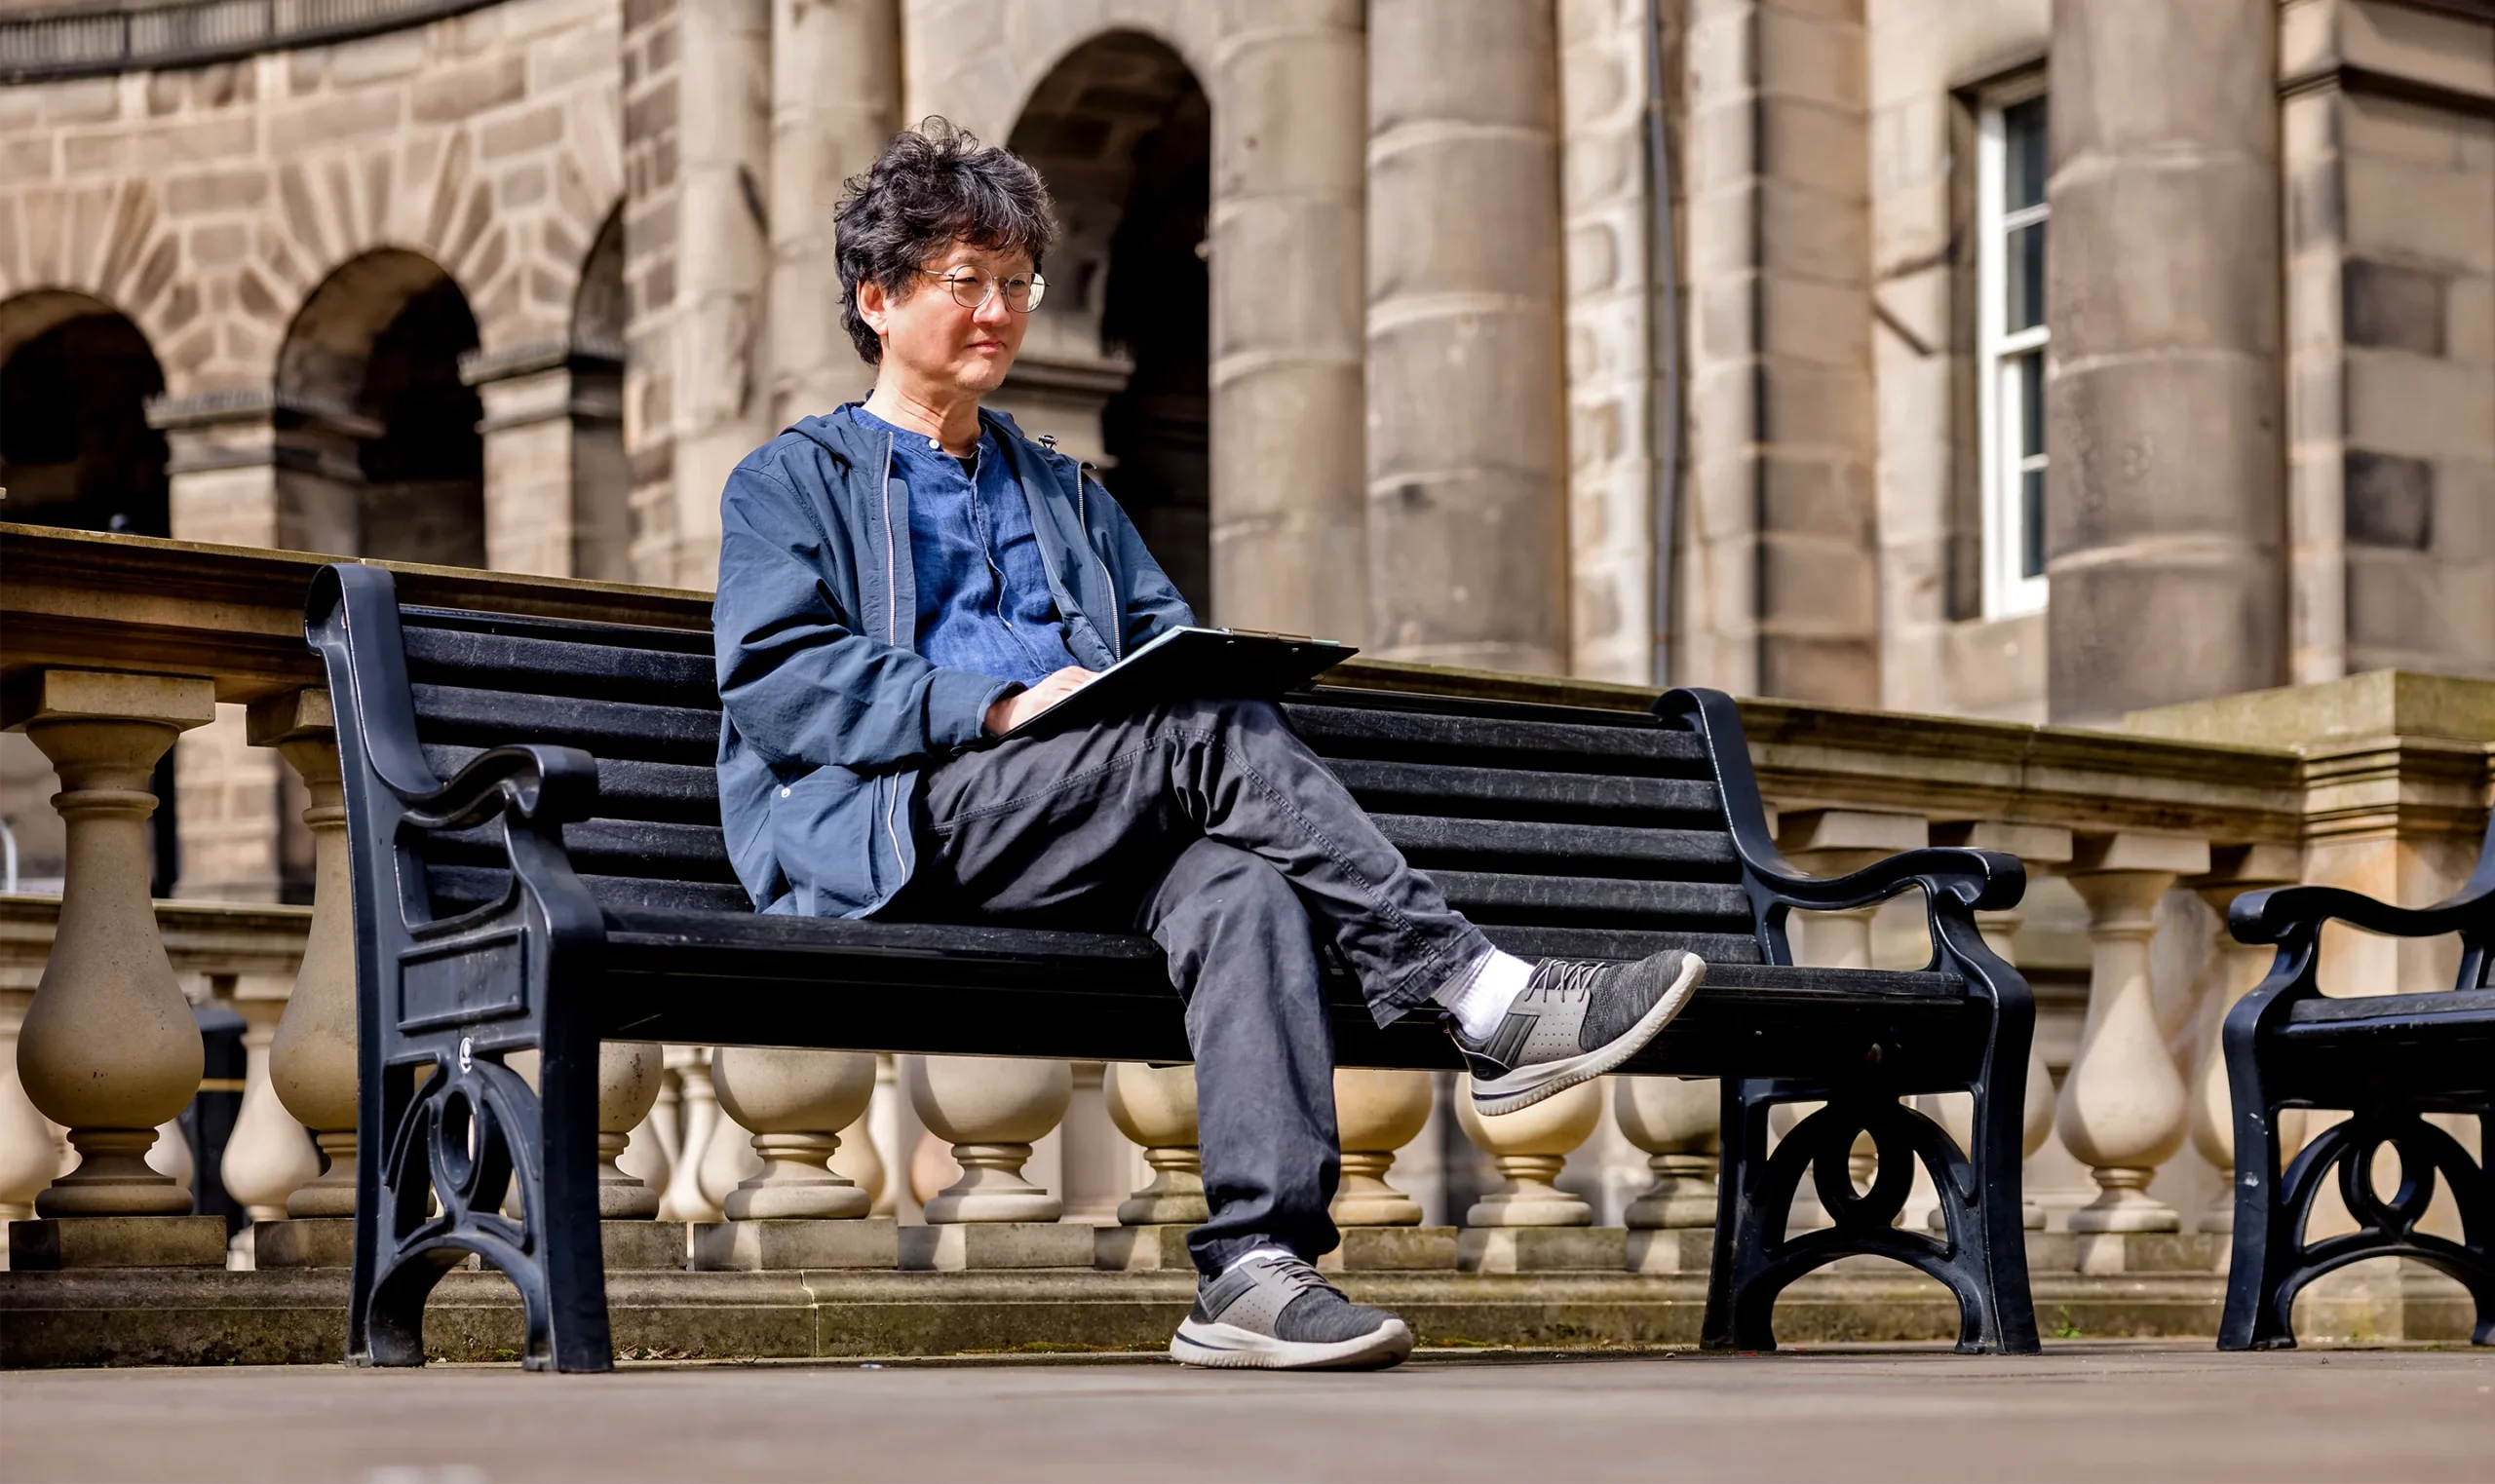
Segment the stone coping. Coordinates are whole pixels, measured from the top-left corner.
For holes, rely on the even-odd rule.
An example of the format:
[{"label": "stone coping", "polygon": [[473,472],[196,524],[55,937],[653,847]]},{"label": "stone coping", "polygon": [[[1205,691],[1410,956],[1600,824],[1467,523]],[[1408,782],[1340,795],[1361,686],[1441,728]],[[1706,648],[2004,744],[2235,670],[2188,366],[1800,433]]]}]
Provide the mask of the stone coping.
[{"label": "stone coping", "polygon": [[[240,980],[288,981],[298,969],[313,908],[295,905],[161,899],[152,903],[167,952],[175,973],[234,974]],[[50,952],[60,906],[59,896],[0,893],[0,993],[30,992]]]},{"label": "stone coping", "polygon": [[[2295,841],[2303,812],[2299,756],[2284,747],[1825,706],[1753,698],[1741,704],[1763,791],[1785,808],[1825,804],[1914,812],[1939,822],[1985,819],[2077,828],[2183,831],[2225,843]],[[0,590],[0,674],[42,666],[114,667],[212,676],[220,702],[248,702],[322,680],[301,637],[301,599],[325,555],[0,523],[0,554],[11,574]],[[708,592],[377,561],[396,575],[405,601],[566,619],[699,629],[710,622]],[[1649,687],[1355,658],[1332,675],[1344,687],[1620,710],[1648,710],[1660,693]]]}]

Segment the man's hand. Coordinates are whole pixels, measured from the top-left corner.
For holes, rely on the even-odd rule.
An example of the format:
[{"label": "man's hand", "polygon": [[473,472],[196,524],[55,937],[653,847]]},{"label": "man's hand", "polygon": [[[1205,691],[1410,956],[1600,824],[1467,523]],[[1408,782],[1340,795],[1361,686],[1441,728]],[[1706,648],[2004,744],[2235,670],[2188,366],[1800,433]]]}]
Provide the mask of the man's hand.
[{"label": "man's hand", "polygon": [[991,704],[984,718],[984,730],[991,735],[1001,735],[1080,689],[1097,676],[1096,672],[1078,666],[1067,666],[1051,674],[1036,684]]}]

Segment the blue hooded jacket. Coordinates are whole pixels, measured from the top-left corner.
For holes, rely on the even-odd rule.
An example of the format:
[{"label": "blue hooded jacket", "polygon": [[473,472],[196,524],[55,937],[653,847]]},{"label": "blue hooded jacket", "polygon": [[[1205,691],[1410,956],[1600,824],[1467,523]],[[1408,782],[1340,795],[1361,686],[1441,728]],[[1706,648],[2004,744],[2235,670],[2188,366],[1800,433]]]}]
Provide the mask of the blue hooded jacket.
[{"label": "blue hooded jacket", "polygon": [[[886,904],[908,880],[916,863],[912,826],[922,770],[947,754],[981,741],[988,704],[1013,688],[991,677],[939,666],[915,653],[916,597],[905,483],[893,474],[891,435],[851,418],[849,405],[802,420],[746,458],[730,476],[722,497],[720,565],[713,614],[716,676],[724,712],[716,771],[726,841],[738,877],[760,911],[859,918]],[[1120,508],[1075,460],[1026,439],[1007,416],[981,412],[1025,496],[1070,650],[1089,667],[1103,669],[1165,628],[1195,620]]]}]

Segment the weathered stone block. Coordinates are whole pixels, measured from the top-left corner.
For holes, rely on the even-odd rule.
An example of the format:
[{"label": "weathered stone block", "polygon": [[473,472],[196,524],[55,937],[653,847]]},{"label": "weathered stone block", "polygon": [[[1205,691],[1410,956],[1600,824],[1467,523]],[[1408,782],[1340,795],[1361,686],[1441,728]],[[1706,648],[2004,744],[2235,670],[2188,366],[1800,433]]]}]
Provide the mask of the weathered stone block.
[{"label": "weathered stone block", "polygon": [[1193,1269],[1186,1238],[1193,1227],[1183,1224],[1151,1224],[1135,1226],[1106,1226],[1095,1229],[1094,1265],[1102,1270],[1131,1272],[1186,1271]]},{"label": "weathered stone block", "polygon": [[870,1217],[847,1220],[757,1220],[700,1223],[693,1226],[693,1267],[699,1271],[767,1271],[808,1269],[892,1268],[901,1264],[900,1235],[893,1217]]},{"label": "weathered stone block", "polygon": [[1715,1232],[1710,1227],[1664,1230],[1631,1230],[1627,1235],[1625,1265],[1630,1272],[1643,1274],[1694,1274],[1704,1275],[1710,1271]]},{"label": "weathered stone block", "polygon": [[2435,467],[2425,460],[2352,448],[2344,457],[2344,514],[2346,538],[2350,544],[2425,552],[2434,542]]},{"label": "weathered stone block", "polygon": [[228,1238],[222,1216],[79,1217],[14,1221],[9,1224],[8,1263],[14,1272],[53,1272],[96,1269],[225,1268]]},{"label": "weathered stone block", "polygon": [[2229,1237],[2219,1235],[2201,1233],[2070,1233],[2073,1248],[2072,1267],[2081,1274],[2101,1275],[2128,1273],[2206,1273],[2223,1271],[2230,1255]]},{"label": "weathered stone block", "polygon": [[1095,1237],[1093,1227],[1070,1223],[1000,1222],[910,1227],[900,1234],[900,1267],[920,1271],[964,1271],[1001,1269],[1094,1268],[1095,1263]]},{"label": "weathered stone block", "polygon": [[1458,1229],[1444,1226],[1418,1226],[1410,1227],[1342,1227],[1338,1247],[1317,1259],[1317,1267],[1325,1272],[1400,1272],[1455,1271],[1459,1262]]},{"label": "weathered stone block", "polygon": [[1570,1227],[1562,1228],[1476,1228],[1464,1230],[1458,1241],[1458,1266],[1466,1273],[1523,1274],[1593,1270],[1618,1272],[1627,1269],[1628,1232],[1623,1228]]},{"label": "weathered stone block", "polygon": [[605,1220],[600,1223],[603,1265],[608,1272],[631,1270],[681,1271],[687,1267],[687,1227],[685,1223],[644,1220]]},{"label": "weathered stone block", "polygon": [[289,1269],[346,1269],[352,1267],[354,1223],[351,1217],[280,1219],[253,1224],[254,1266],[261,1270]]},{"label": "weathered stone block", "polygon": [[2363,258],[2347,259],[2342,272],[2342,323],[2348,344],[2403,350],[2434,358],[2443,355],[2445,275]]}]

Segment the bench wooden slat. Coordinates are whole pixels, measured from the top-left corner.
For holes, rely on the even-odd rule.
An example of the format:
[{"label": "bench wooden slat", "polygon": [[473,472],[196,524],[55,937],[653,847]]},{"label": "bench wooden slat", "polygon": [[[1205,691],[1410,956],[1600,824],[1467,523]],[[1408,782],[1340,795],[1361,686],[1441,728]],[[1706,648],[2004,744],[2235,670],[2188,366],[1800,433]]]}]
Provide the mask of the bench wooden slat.
[{"label": "bench wooden slat", "polygon": [[1604,925],[1608,923],[1658,930],[1746,933],[1753,922],[1746,897],[1739,886],[1672,882],[1622,881],[1603,877],[1491,873],[1442,869],[1426,871],[1453,906],[1479,925],[1503,923]]},{"label": "bench wooden slat", "polygon": [[521,742],[576,746],[595,755],[714,767],[719,737],[719,712],[683,707],[413,683],[411,690],[420,738],[425,742],[488,747]]},{"label": "bench wooden slat", "polygon": [[[751,904],[742,886],[731,883],[654,879],[582,872],[580,878],[602,908],[609,910],[666,910],[752,916]],[[426,873],[428,888],[439,911],[443,915],[501,899],[509,889],[511,875],[505,870],[463,864],[428,866]]]},{"label": "bench wooden slat", "polygon": [[2311,1028],[2311,1035],[2335,1034],[2365,1027],[2370,1021],[2393,1024],[2422,1020],[2456,1021],[2463,1017],[2484,1017],[2489,1033],[2495,1033],[2495,989],[2472,989],[2374,996],[2319,996],[2298,1001],[2289,1008],[2284,1035],[2294,1036]]},{"label": "bench wooden slat", "polygon": [[1738,858],[1728,835],[1715,831],[1378,814],[1371,818],[1411,862],[1429,868],[1531,870],[1543,866],[1565,866],[1582,873],[1598,868],[1629,880],[1738,880]]},{"label": "bench wooden slat", "polygon": [[1416,758],[1570,772],[1626,772],[1658,776],[1706,778],[1708,770],[1703,743],[1693,733],[1664,728],[1634,715],[1610,724],[1469,717],[1295,703],[1285,707],[1294,729],[1317,750],[1331,756],[1392,760]]},{"label": "bench wooden slat", "polygon": [[648,703],[714,710],[717,703],[713,664],[709,654],[679,654],[662,650],[447,628],[407,628],[403,634],[410,678],[419,683]]},{"label": "bench wooden slat", "polygon": [[[736,883],[722,831],[716,826],[606,818],[564,825],[564,842],[574,867],[583,873],[663,880]],[[500,865],[507,857],[498,821],[460,832],[436,832],[425,841],[424,856],[430,865]]]},{"label": "bench wooden slat", "polygon": [[1363,805],[1373,812],[1414,813],[1434,810],[1531,818],[1546,822],[1583,818],[1590,822],[1721,823],[1720,796],[1713,783],[1703,781],[1330,758],[1325,761]]}]

